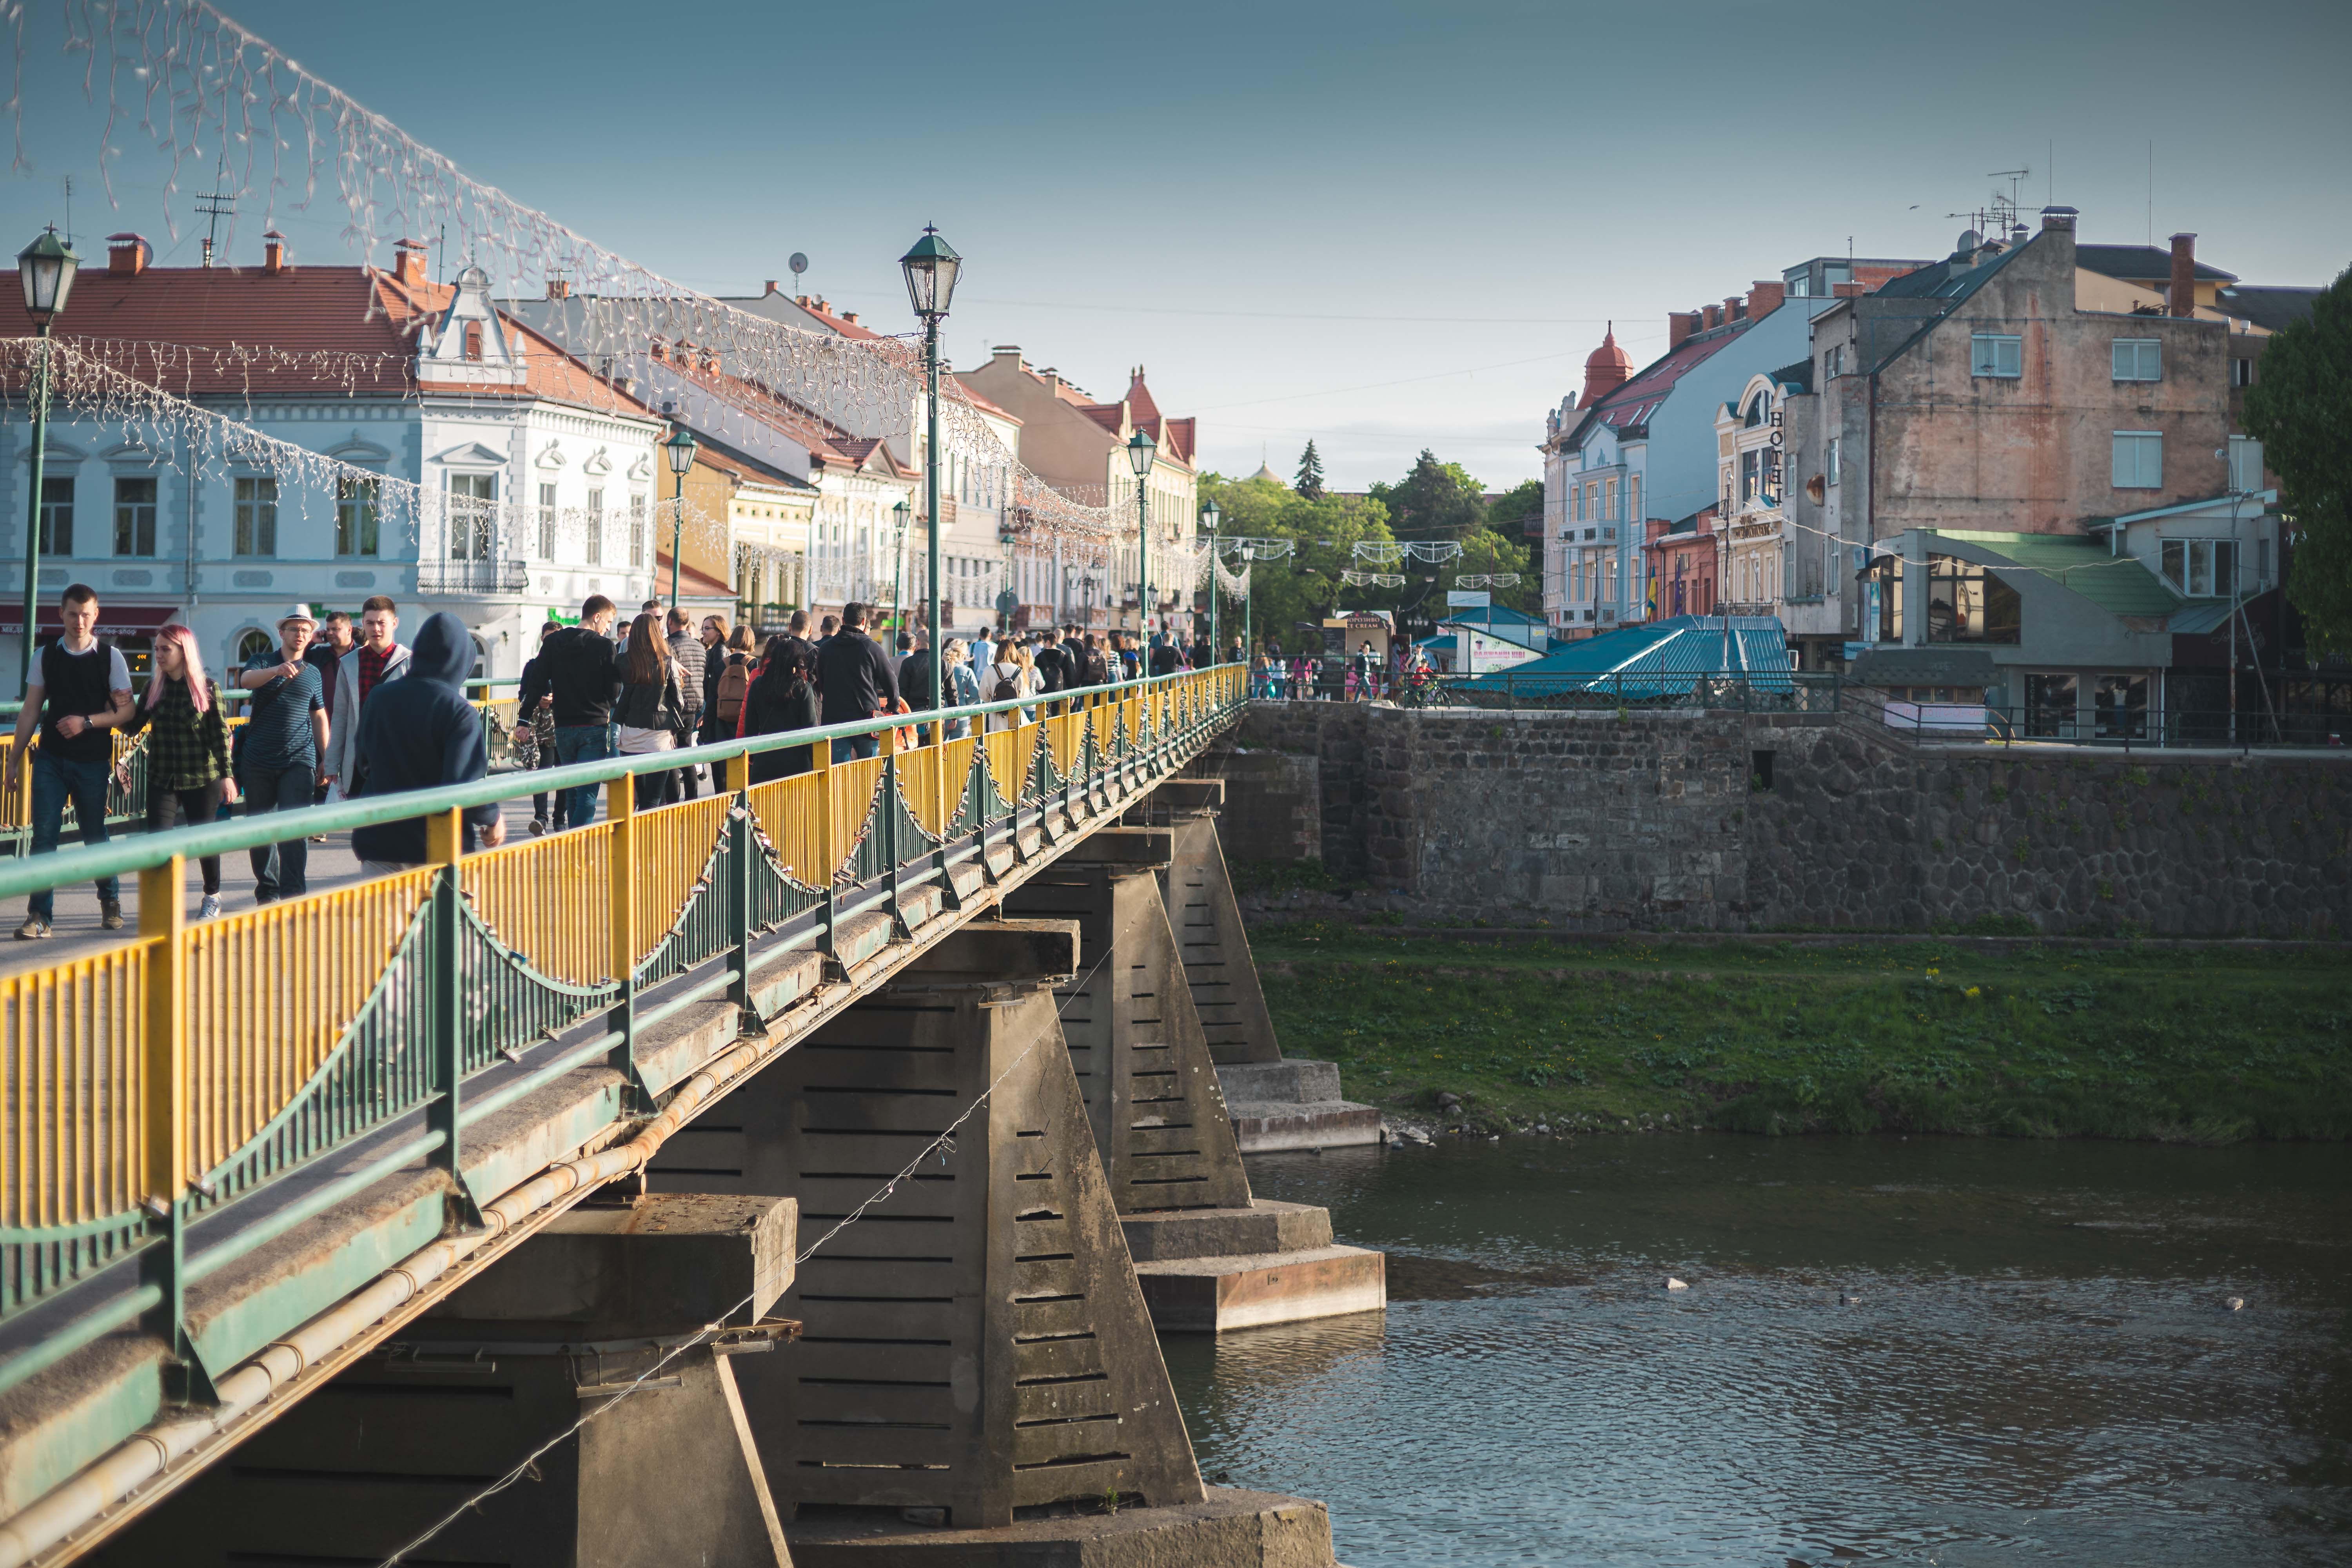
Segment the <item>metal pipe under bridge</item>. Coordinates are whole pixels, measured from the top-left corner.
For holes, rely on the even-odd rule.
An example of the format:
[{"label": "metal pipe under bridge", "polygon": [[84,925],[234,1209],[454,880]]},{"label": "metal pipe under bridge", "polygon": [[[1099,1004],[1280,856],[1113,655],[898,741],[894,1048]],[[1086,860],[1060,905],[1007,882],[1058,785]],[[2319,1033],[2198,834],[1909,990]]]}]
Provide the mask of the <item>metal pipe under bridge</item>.
[{"label": "metal pipe under bridge", "polygon": [[[1230,906],[1181,951],[1162,910],[1118,892],[1139,870],[1231,899],[1213,835],[1213,784],[1171,784],[1180,823],[1155,827],[1147,802],[1240,715],[1244,673],[1228,667],[956,712],[977,732],[956,740],[905,716],[183,829],[0,866],[0,899],[114,873],[140,877],[138,936],[110,951],[0,979],[0,1563],[383,1560],[454,1509],[419,1560],[564,1563],[869,1562],[906,1548],[946,1565],[1083,1541],[1089,1558],[1329,1563],[1321,1505],[1201,1484],[1124,1236],[1160,1235],[1162,1258],[1245,1246],[1314,1264],[1322,1311],[1379,1306],[1378,1258],[1331,1246],[1327,1215],[1250,1200],[1195,1001],[1243,1019],[1265,1016]],[[428,865],[194,926],[184,921],[188,858],[422,815]],[[596,785],[604,820],[499,849],[463,854],[462,810],[520,794]],[[724,782],[712,797],[637,811],[634,775],[703,762]],[[1225,1026],[1220,1059],[1273,1059],[1275,1044]],[[751,784],[751,759],[782,750],[806,770]],[[477,1508],[465,1505],[534,1451],[527,1476]],[[860,736],[876,754],[835,761],[833,742]]]}]

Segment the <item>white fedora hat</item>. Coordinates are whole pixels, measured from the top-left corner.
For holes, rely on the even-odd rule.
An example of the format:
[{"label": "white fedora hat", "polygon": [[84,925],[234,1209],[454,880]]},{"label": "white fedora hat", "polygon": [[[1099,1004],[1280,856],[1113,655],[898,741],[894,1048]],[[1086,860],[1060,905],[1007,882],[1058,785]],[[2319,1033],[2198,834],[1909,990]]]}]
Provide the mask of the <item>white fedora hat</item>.
[{"label": "white fedora hat", "polygon": [[297,604],[287,613],[279,617],[276,625],[281,628],[291,621],[306,622],[315,627],[319,622],[307,604]]}]

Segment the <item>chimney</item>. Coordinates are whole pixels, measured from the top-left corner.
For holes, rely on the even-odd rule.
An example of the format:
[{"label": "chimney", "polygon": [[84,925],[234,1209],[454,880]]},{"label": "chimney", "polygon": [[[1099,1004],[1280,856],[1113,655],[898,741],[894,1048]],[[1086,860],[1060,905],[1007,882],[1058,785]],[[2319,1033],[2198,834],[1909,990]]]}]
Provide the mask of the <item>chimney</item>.
[{"label": "chimney", "polygon": [[393,276],[396,282],[408,286],[423,285],[426,280],[425,241],[411,238],[404,238],[395,242],[395,254]]},{"label": "chimney", "polygon": [[1736,321],[1745,315],[1744,302],[1739,295],[1726,298],[1723,303],[1723,320],[1727,322]]},{"label": "chimney", "polygon": [[271,229],[264,235],[264,274],[274,276],[285,270],[285,237],[278,230]]},{"label": "chimney", "polygon": [[1699,312],[1669,312],[1667,319],[1669,353],[1699,330],[1702,318]]},{"label": "chimney", "polygon": [[854,325],[858,323],[858,315],[855,312],[844,312],[841,318],[845,323]]},{"label": "chimney", "polygon": [[569,298],[570,292],[569,279],[558,278],[550,278],[547,283],[547,299],[551,300],[562,300]]},{"label": "chimney", "polygon": [[1721,324],[1720,307],[1711,304],[1703,308],[1703,330],[1712,330]]},{"label": "chimney", "polygon": [[1832,291],[1834,297],[1850,299],[1862,297],[1866,292],[1864,284],[1853,281],[1833,283]]},{"label": "chimney", "polygon": [[2078,215],[2077,208],[2063,205],[2053,205],[2042,208],[2042,226],[2044,232],[2054,230],[2074,231]]},{"label": "chimney", "polygon": [[2170,278],[2168,310],[2172,316],[2187,318],[2194,316],[2196,300],[2194,243],[2196,234],[2184,232],[2170,235]]},{"label": "chimney", "polygon": [[112,275],[135,276],[143,271],[150,263],[152,254],[148,242],[140,235],[127,231],[108,237],[108,270]]},{"label": "chimney", "polygon": [[769,279],[764,281],[763,289],[763,297],[773,296],[779,292],[778,280]]},{"label": "chimney", "polygon": [[1778,309],[1784,300],[1786,289],[1784,282],[1777,280],[1759,280],[1753,283],[1747,300],[1747,313],[1751,317],[1759,317]]}]

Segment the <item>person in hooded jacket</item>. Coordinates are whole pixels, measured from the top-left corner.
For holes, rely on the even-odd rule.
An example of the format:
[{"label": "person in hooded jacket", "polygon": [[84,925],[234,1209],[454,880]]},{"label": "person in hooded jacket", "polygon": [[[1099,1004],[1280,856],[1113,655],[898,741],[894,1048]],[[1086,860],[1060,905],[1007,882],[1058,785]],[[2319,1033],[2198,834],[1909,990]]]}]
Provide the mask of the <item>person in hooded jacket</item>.
[{"label": "person in hooded jacket", "polygon": [[[445,611],[428,616],[409,652],[407,675],[375,689],[361,710],[351,753],[356,761],[354,799],[479,781],[488,774],[488,758],[480,717],[466,697],[463,683],[478,654],[463,621]],[[363,869],[376,876],[405,870],[427,859],[425,818],[421,816],[356,828],[351,845]],[[505,825],[499,805],[493,802],[465,810],[467,847],[495,847],[505,841]]]},{"label": "person in hooded jacket", "polygon": [[[790,635],[780,634],[770,638],[757,675],[747,691],[742,710],[740,733],[744,738],[819,727],[820,704],[808,647]],[[752,784],[808,772],[813,766],[813,747],[805,745],[755,752],[750,757],[749,776]]]}]

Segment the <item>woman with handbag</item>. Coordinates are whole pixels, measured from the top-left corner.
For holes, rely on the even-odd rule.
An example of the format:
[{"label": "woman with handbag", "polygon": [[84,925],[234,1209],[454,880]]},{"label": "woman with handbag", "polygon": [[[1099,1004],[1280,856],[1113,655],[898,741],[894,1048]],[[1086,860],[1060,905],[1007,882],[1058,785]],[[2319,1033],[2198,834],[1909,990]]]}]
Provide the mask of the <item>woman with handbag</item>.
[{"label": "woman with handbag", "polygon": [[[215,686],[206,677],[198,643],[189,626],[175,623],[158,628],[153,644],[154,675],[127,731],[147,733],[148,770],[147,831],[215,822],[225,804],[235,804],[238,793],[231,770],[226,726]],[[215,854],[199,858],[204,891],[199,918],[207,920],[220,915],[221,859]]]},{"label": "woman with handbag", "polygon": [[[632,624],[628,644],[614,655],[614,674],[622,689],[613,712],[619,730],[619,752],[624,755],[644,755],[672,751],[683,721],[677,667],[654,616],[641,613]],[[681,794],[676,771],[651,771],[635,775],[633,798],[638,810],[677,800]]]}]

